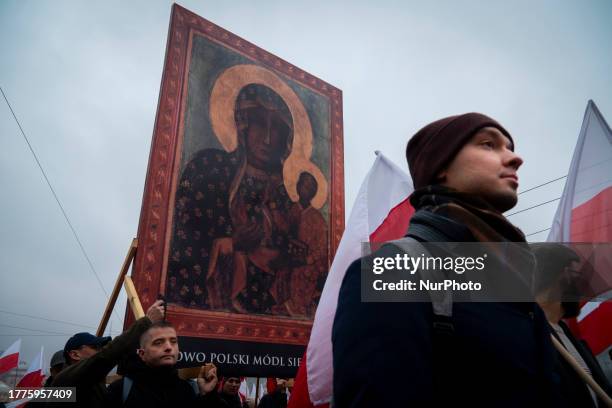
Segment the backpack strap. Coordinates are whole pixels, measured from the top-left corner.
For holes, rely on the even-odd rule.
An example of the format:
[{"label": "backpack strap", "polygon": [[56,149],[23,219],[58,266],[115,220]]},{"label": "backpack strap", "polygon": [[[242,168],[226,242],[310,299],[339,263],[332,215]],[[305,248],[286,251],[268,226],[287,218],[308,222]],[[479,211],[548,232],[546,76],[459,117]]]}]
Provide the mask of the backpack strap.
[{"label": "backpack strap", "polygon": [[[432,367],[434,375],[433,379],[435,390],[442,390],[448,389],[448,384],[455,380],[453,377],[453,360],[456,342],[455,339],[455,331],[453,319],[453,302],[452,291],[448,290],[444,291],[436,291],[430,290],[429,295],[431,300],[433,313],[432,322]],[[417,238],[409,235],[400,240],[390,242],[408,254],[415,254],[419,257],[422,253],[427,258],[430,254]],[[429,271],[434,279],[441,282],[446,276],[445,271]],[[438,240],[428,242],[444,242],[445,238]]]},{"label": "backpack strap", "polygon": [[123,377],[122,392],[122,403],[126,404],[125,403],[128,397],[131,390],[133,384],[133,380],[130,378],[125,376]]},{"label": "backpack strap", "polygon": [[[448,290],[444,291],[429,290],[429,295],[431,300],[434,316],[434,331],[438,330],[438,327],[446,331],[452,328],[452,305],[453,307],[452,291]],[[427,257],[431,256],[422,243],[413,236],[409,235],[399,240],[391,241],[390,243],[409,255],[423,256]],[[441,282],[447,277],[445,271],[430,271],[434,280]]]}]

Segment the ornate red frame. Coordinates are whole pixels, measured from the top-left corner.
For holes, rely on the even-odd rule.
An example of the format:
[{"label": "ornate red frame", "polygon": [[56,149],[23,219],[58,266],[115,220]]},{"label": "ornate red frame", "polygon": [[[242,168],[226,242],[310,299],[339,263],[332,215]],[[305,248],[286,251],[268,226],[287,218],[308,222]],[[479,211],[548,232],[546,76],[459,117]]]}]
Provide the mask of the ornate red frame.
[{"label": "ornate red frame", "polygon": [[[145,310],[154,301],[163,287],[163,271],[171,227],[171,207],[179,157],[180,141],[184,104],[186,98],[188,69],[192,34],[203,35],[329,98],[331,109],[331,157],[330,210],[330,263],[334,255],[344,229],[344,194],[342,92],[338,89],[174,3],[172,12],[159,100],[145,185],[138,231],[139,244],[132,273],[133,279]],[[308,342],[312,322],[279,318],[194,310],[168,305],[168,316],[182,336],[187,336],[273,343],[304,345]],[[125,320],[127,326],[133,320],[129,318]]]}]

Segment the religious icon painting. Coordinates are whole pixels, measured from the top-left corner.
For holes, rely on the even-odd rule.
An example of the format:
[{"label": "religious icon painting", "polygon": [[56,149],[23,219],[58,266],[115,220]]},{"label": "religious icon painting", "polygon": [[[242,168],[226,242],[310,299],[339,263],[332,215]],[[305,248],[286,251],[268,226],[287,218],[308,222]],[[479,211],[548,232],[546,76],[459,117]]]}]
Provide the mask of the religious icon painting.
[{"label": "religious icon painting", "polygon": [[[227,372],[263,376],[293,376],[307,343],[319,297],[344,225],[342,91],[175,4],[172,11],[167,50],[138,233],[139,243],[133,273],[135,285],[145,308],[161,293],[168,302],[168,320],[173,323],[181,337],[181,362],[183,366],[214,362]],[[268,365],[261,360],[269,355]]]}]

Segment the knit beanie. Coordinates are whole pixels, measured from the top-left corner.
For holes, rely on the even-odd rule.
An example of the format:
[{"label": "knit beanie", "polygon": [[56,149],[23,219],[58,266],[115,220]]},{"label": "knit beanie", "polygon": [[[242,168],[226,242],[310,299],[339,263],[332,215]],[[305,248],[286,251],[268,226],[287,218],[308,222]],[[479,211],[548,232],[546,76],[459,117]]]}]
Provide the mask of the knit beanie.
[{"label": "knit beanie", "polygon": [[436,177],[452,160],[462,147],[476,132],[485,127],[495,127],[512,141],[510,134],[495,120],[483,114],[477,113],[467,113],[460,115],[447,117],[431,123],[421,129],[409,140],[406,150],[406,156],[415,189],[436,183]]}]

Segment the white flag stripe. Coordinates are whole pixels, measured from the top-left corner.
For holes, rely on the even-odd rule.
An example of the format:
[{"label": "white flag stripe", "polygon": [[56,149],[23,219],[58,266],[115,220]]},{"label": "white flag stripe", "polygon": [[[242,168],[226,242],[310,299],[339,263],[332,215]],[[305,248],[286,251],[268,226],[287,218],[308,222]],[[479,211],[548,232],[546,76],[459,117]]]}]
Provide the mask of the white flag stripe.
[{"label": "white flag stripe", "polygon": [[31,362],[26,373],[25,372],[24,376],[30,373],[43,370],[43,358],[44,348],[42,345],[41,348],[40,353],[37,354]]},{"label": "white flag stripe", "polygon": [[7,408],[16,408],[23,404],[24,404],[30,401],[30,398],[25,398],[27,399],[23,399],[10,402],[5,405],[6,407]]},{"label": "white flag stripe", "polygon": [[19,353],[21,344],[21,338],[17,340],[10,346],[4,351],[0,357],[1,358],[14,354]]},{"label": "white flag stripe", "polygon": [[401,169],[394,163],[381,153],[377,151],[377,158],[367,178],[367,197],[368,225],[367,238],[383,223],[389,212],[406,198],[408,194],[414,190],[411,178]]}]

